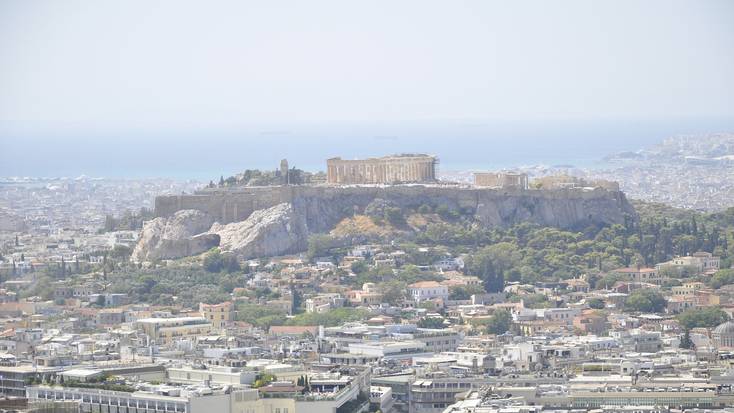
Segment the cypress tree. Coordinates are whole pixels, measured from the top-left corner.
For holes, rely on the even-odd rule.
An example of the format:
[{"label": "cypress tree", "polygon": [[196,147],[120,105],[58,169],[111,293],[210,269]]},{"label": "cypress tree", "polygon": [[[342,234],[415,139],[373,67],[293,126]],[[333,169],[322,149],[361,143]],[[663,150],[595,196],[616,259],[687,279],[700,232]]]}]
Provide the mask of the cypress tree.
[{"label": "cypress tree", "polygon": [[683,336],[681,340],[680,347],[684,349],[693,349],[695,346],[691,339],[690,334],[690,330],[686,328]]}]

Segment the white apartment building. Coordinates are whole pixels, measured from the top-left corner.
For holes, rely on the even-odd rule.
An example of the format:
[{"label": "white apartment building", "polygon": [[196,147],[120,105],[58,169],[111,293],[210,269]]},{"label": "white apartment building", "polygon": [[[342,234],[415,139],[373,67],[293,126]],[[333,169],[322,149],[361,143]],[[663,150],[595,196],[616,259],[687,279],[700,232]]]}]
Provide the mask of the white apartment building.
[{"label": "white apartment building", "polygon": [[408,294],[414,301],[419,302],[434,299],[440,299],[447,300],[449,294],[448,287],[435,281],[423,281],[408,285]]}]

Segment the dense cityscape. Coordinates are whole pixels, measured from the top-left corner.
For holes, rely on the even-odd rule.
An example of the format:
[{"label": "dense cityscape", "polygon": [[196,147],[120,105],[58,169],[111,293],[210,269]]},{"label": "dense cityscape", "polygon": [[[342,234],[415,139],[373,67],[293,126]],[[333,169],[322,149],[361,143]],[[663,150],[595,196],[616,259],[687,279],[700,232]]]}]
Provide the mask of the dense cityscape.
[{"label": "dense cityscape", "polygon": [[[9,407],[37,406],[58,411],[177,412],[221,411],[226,412],[523,412],[596,410],[606,412],[708,411],[726,409],[734,402],[732,364],[734,357],[734,271],[732,267],[734,214],[716,207],[679,209],[663,204],[697,204],[700,194],[683,188],[676,201],[648,196],[628,202],[621,188],[635,187],[633,171],[616,184],[610,171],[593,178],[563,174],[542,176],[525,171],[473,172],[470,182],[437,178],[435,156],[412,154],[360,160],[329,159],[324,173],[309,173],[282,163],[272,171],[248,171],[205,184],[164,180],[47,179],[7,178],[0,184],[3,215],[1,258],[3,336],[0,342],[0,387]],[[467,203],[466,193],[481,200]],[[322,211],[313,217],[303,208]]]},{"label": "dense cityscape", "polygon": [[734,413],[734,0],[547,0],[199,1],[0,0],[0,413]]}]

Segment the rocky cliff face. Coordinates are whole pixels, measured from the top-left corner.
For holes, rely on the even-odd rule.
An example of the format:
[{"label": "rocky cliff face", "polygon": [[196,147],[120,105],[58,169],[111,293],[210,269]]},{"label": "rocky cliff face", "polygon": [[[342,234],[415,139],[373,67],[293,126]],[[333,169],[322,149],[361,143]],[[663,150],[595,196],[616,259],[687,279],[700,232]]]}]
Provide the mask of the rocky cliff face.
[{"label": "rocky cliff face", "polygon": [[409,186],[405,187],[370,188],[344,188],[339,192],[327,189],[316,192],[297,193],[293,199],[294,208],[304,215],[309,230],[313,232],[327,232],[343,219],[357,211],[362,211],[377,198],[404,209],[417,209],[423,204],[435,209],[442,207],[469,215],[473,215],[478,222],[488,227],[506,227],[522,222],[529,222],[566,229],[577,229],[589,225],[604,225],[624,222],[625,215],[635,219],[636,213],[622,192],[598,189],[593,191],[571,190],[554,190],[502,191],[498,190]]},{"label": "rocky cliff face", "polygon": [[132,253],[132,260],[138,262],[177,258],[198,254],[218,245],[219,241],[218,235],[206,233],[213,223],[213,217],[203,212],[195,210],[183,210],[175,213],[172,217],[166,218],[161,217],[145,222],[138,243]]},{"label": "rocky cliff face", "polygon": [[137,262],[152,261],[158,259],[171,259],[200,254],[218,245],[223,251],[230,251],[246,259],[258,257],[275,256],[300,251],[306,248],[307,233],[305,224],[301,216],[295,212],[292,205],[288,203],[282,203],[272,207],[256,211],[243,221],[227,224],[212,223],[213,219],[209,214],[195,210],[184,210],[176,212],[172,217],[167,218],[159,217],[145,223],[139,240],[132,254],[132,260]]},{"label": "rocky cliff face", "polygon": [[[249,188],[245,191],[203,191],[194,195],[169,196],[156,198],[156,214],[160,217],[145,224],[141,238],[132,258],[139,261],[160,258],[175,258],[199,253],[215,245],[247,258],[279,255],[305,250],[308,234],[330,232],[342,219],[363,213],[369,205],[377,200],[406,211],[415,210],[424,205],[434,210],[441,208],[457,211],[463,215],[473,215],[477,222],[488,227],[506,227],[522,222],[529,222],[566,229],[580,229],[589,225],[603,225],[623,223],[626,218],[636,219],[636,213],[622,192],[601,189],[537,190],[509,191],[490,189],[414,185],[410,186],[367,187],[319,187],[313,186],[258,188]],[[221,222],[211,225],[214,220]]]},{"label": "rocky cliff face", "polygon": [[287,203],[282,203],[270,208],[256,211],[245,221],[223,225],[215,222],[208,233],[217,235],[220,239],[220,249],[232,252],[246,259],[261,257],[274,256],[301,251],[306,247],[307,232],[302,217],[294,211],[293,206]]}]

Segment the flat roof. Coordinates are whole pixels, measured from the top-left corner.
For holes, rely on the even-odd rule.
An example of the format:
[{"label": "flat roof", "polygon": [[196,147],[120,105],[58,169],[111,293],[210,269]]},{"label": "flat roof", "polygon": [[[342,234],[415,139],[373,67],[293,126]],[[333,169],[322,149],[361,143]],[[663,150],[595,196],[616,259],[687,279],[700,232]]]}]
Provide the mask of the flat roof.
[{"label": "flat roof", "polygon": [[136,320],[137,323],[143,323],[154,324],[168,322],[176,322],[197,321],[201,321],[208,322],[207,318],[201,317],[173,317],[171,318],[145,318]]},{"label": "flat roof", "polygon": [[86,377],[94,376],[95,375],[102,374],[102,371],[98,370],[88,369],[78,368],[80,369],[72,369],[61,372],[60,374],[67,376]]}]

